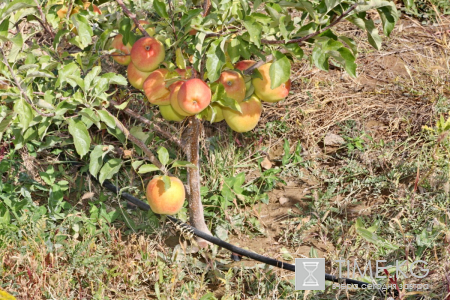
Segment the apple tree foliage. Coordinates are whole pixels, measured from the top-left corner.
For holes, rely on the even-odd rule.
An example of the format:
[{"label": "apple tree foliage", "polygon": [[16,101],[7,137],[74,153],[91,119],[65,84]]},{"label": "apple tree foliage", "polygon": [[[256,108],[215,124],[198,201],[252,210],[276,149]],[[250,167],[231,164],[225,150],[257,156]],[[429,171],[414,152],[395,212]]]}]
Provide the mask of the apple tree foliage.
[{"label": "apple tree foliage", "polygon": [[[142,36],[133,26],[135,20],[147,20],[155,30],[154,37],[164,44],[167,55],[162,66],[171,70],[190,66],[210,84],[218,79],[222,70],[232,69],[235,62],[250,59],[264,61],[269,55],[273,60],[270,72],[273,86],[278,86],[290,77],[293,60],[305,60],[327,72],[330,61],[341,66],[352,76],[357,76],[356,58],[358,49],[354,40],[337,32],[335,25],[349,22],[366,33],[369,42],[376,50],[382,47],[381,32],[388,37],[399,17],[394,2],[383,0],[356,1],[352,0],[299,0],[285,1],[205,0],[206,2],[186,0],[112,1],[93,1],[101,9],[102,14],[95,13],[92,5],[84,10],[82,0],[4,0],[0,5],[0,141],[12,143],[10,147],[17,149],[26,148],[32,157],[57,156],[65,149],[70,149],[87,164],[84,169],[101,180],[110,179],[124,167],[130,167],[140,173],[152,172],[160,168],[148,163],[143,159],[132,159],[124,155],[117,155],[117,149],[109,144],[102,144],[104,135],[108,135],[125,149],[134,147],[138,156],[145,157],[143,150],[129,141],[117,125],[117,113],[139,97],[145,101],[141,93],[128,85],[125,72],[121,74],[108,67],[114,63],[110,55],[113,51],[110,46],[112,38],[120,32],[123,36],[123,43],[132,43]],[[67,189],[66,182],[59,184],[55,179],[48,183],[53,190],[48,203],[50,211],[59,215],[67,205],[60,194]],[[143,125],[126,129],[147,146],[156,136]],[[227,98],[221,99],[219,88],[213,89],[213,100],[237,110],[238,104]],[[164,165],[171,163],[167,151],[162,148],[154,153]],[[63,7],[70,8],[79,7],[79,12],[71,15],[69,10],[61,19],[57,13]],[[259,72],[249,72],[245,74],[246,82]],[[110,99],[116,99],[120,105],[112,107]],[[372,19],[377,13],[381,22],[377,23]],[[176,162],[174,166],[186,166],[184,162]],[[119,1],[130,11],[126,14]]]}]

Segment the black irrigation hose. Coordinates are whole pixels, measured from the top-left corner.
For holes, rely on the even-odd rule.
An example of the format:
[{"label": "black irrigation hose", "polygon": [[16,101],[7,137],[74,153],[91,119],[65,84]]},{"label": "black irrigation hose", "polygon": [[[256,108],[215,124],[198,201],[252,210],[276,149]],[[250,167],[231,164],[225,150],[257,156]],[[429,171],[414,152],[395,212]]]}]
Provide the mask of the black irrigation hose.
[{"label": "black irrigation hose", "polygon": [[[295,265],[286,263],[264,256],[245,250],[224,241],[216,237],[212,236],[182,222],[182,221],[171,216],[167,216],[169,220],[182,227],[197,236],[214,244],[238,254],[272,266],[295,272]],[[104,187],[114,193],[121,196],[141,209],[146,211],[150,210],[150,206],[130,194],[125,192],[121,193],[119,189],[106,179],[103,184]],[[325,281],[341,282],[347,284],[357,285],[360,288],[367,288],[369,283],[351,279],[343,278],[338,278],[329,274],[325,274]]]}]

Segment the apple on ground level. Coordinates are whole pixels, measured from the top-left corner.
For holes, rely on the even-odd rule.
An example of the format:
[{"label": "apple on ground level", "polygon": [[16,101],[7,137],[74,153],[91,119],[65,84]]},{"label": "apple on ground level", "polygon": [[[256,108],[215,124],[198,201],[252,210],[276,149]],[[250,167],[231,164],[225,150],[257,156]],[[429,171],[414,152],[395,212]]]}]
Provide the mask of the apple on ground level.
[{"label": "apple on ground level", "polygon": [[290,89],[291,83],[290,79],[276,88],[271,90],[271,81],[269,73],[271,63],[267,63],[258,68],[258,70],[264,79],[257,78],[253,78],[252,83],[255,89],[255,93],[262,101],[271,102],[277,102],[282,100],[288,96]]},{"label": "apple on ground level", "polygon": [[196,78],[186,80],[180,88],[177,96],[179,105],[181,109],[188,113],[192,114],[196,114],[200,112],[206,108],[210,104],[211,98],[211,91],[207,84],[203,80]]},{"label": "apple on ground level", "polygon": [[131,60],[139,71],[149,72],[155,70],[165,58],[165,50],[163,44],[154,38],[150,37],[143,37],[136,41],[133,46],[131,50]]},{"label": "apple on ground level", "polygon": [[150,181],[147,186],[146,191],[146,196],[149,204],[152,211],[158,214],[162,214],[171,215],[175,214],[180,211],[184,203],[185,199],[185,189],[182,181],[175,177],[169,177],[171,184],[170,188],[166,190],[164,182],[161,176],[157,176]]},{"label": "apple on ground level", "polygon": [[239,103],[241,108],[242,113],[231,109],[232,108],[225,107],[222,109],[225,120],[229,127],[233,130],[237,132],[245,132],[250,131],[255,128],[261,116],[262,112],[262,105],[260,100],[254,95],[249,99],[250,100]]}]

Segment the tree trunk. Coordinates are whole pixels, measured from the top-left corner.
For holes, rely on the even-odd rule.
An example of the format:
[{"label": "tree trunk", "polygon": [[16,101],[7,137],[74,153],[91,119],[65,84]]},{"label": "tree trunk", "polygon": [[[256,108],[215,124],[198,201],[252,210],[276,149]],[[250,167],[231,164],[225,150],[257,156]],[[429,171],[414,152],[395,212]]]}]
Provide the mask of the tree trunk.
[{"label": "tree trunk", "polygon": [[[200,120],[194,116],[188,117],[187,126],[182,135],[182,140],[183,148],[188,160],[197,167],[196,169],[192,168],[187,168],[188,178],[189,192],[188,190],[190,221],[191,225],[201,231],[211,235],[211,234],[205,222],[204,217],[203,208],[200,195],[200,174],[199,151],[199,139],[201,127]],[[207,247],[208,242],[200,238],[197,238],[198,245],[203,248]]]}]

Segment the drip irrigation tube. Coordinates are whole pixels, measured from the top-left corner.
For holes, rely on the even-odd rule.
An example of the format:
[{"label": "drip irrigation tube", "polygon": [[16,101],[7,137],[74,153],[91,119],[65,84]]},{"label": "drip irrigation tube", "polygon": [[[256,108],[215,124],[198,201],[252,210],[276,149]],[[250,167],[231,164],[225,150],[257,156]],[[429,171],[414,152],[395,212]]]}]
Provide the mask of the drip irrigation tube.
[{"label": "drip irrigation tube", "polygon": [[[167,216],[169,220],[189,231],[193,234],[201,238],[214,244],[238,254],[266,264],[274,266],[283,269],[295,272],[295,265],[286,263],[264,256],[251,252],[228,243],[216,237],[212,236],[182,222],[182,221],[171,216]],[[105,179],[103,185],[105,188],[129,201],[141,209],[146,211],[150,210],[149,205],[126,192],[120,193],[120,189]],[[346,278],[338,278],[329,274],[325,274],[325,281],[339,282],[345,284],[357,285],[360,288],[367,288],[369,283]]]}]

